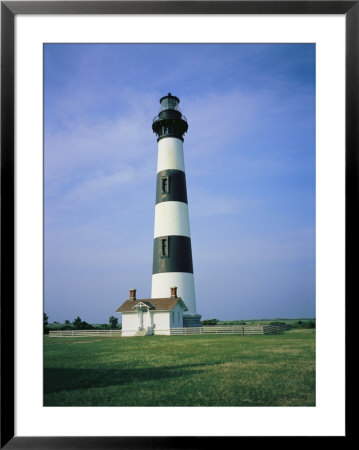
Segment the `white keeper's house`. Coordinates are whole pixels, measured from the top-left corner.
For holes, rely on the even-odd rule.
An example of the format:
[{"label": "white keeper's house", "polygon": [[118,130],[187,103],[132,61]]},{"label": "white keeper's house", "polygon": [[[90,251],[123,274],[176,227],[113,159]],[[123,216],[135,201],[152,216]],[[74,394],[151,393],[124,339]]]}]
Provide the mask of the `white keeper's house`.
[{"label": "white keeper's house", "polygon": [[136,289],[130,289],[130,298],[124,301],[116,312],[122,313],[122,336],[141,336],[154,334],[161,335],[170,335],[170,328],[183,328],[183,313],[189,310],[181,298],[177,296],[177,287],[171,287],[171,296],[166,298],[136,299]]}]

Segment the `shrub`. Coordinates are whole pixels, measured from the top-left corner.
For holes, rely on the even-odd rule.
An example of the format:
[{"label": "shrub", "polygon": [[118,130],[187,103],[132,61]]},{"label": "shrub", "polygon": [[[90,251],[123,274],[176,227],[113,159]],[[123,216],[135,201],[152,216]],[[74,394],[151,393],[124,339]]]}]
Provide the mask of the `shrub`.
[{"label": "shrub", "polygon": [[73,323],[72,323],[75,329],[80,329],[80,328],[82,321],[80,317],[78,316],[74,319]]},{"label": "shrub", "polygon": [[316,324],[315,321],[311,320],[307,320],[301,321],[303,320],[299,320],[292,324],[293,329],[294,328],[298,328],[311,329],[316,328]]},{"label": "shrub", "polygon": [[44,334],[49,334],[48,321],[48,315],[45,313],[43,313],[43,330]]},{"label": "shrub", "polygon": [[237,320],[230,321],[228,320],[226,321],[222,321],[218,323],[221,325],[246,325],[246,322],[242,320],[241,321]]},{"label": "shrub", "polygon": [[118,318],[115,318],[112,314],[109,319],[109,324],[111,329],[117,329],[118,325]]},{"label": "shrub", "polygon": [[87,330],[94,329],[94,327],[90,324],[86,323],[88,322],[82,321],[79,325],[79,329],[83,330]]},{"label": "shrub", "polygon": [[203,326],[204,325],[217,325],[218,321],[217,319],[208,319],[210,320],[205,320],[201,322]]}]

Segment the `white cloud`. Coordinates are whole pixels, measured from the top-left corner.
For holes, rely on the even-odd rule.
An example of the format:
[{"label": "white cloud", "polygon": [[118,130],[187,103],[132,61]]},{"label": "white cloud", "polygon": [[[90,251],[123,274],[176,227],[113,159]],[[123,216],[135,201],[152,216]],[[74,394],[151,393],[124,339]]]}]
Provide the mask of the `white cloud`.
[{"label": "white cloud", "polygon": [[116,191],[119,195],[121,191],[121,187],[125,186],[126,190],[128,185],[139,187],[141,184],[141,180],[149,176],[149,172],[141,167],[138,171],[131,167],[123,167],[118,171],[113,173],[97,175],[93,177],[89,177],[83,182],[77,185],[64,196],[64,202],[66,203],[74,201],[81,202],[89,200],[93,201],[96,198],[107,194],[108,195],[110,191]]},{"label": "white cloud", "polygon": [[233,198],[226,196],[220,196],[217,194],[207,195],[202,192],[191,192],[193,201],[190,202],[190,207],[191,217],[207,217],[212,216],[235,215],[240,213],[243,203],[237,198]]}]

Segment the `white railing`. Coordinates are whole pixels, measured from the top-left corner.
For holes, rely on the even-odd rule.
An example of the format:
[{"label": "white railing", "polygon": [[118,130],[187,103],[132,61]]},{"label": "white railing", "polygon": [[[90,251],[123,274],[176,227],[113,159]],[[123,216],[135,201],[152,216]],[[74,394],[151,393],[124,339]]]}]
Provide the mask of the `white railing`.
[{"label": "white railing", "polygon": [[263,334],[277,334],[282,332],[283,330],[291,328],[289,326],[285,325],[264,325],[263,328]]},{"label": "white railing", "polygon": [[252,335],[275,334],[281,333],[283,330],[288,328],[287,326],[269,325],[260,325],[249,325],[217,326],[190,327],[186,328],[171,328],[170,332],[172,336],[173,335],[179,335],[212,334],[231,334]]},{"label": "white railing", "polygon": [[212,334],[240,334],[244,335],[253,334],[263,334],[263,327],[253,326],[242,326],[234,325],[232,326],[207,326],[199,327],[177,328],[171,328],[171,335],[179,335]]},{"label": "white railing", "polygon": [[122,330],[111,329],[109,330],[65,330],[53,331],[49,331],[49,337],[73,337],[92,336],[90,337],[99,336],[111,336],[115,337],[116,336],[120,337],[122,333]]},{"label": "white railing", "polygon": [[[169,330],[153,330],[154,334],[186,335],[231,334],[252,335],[275,334],[281,333],[284,329],[288,329],[289,327],[285,325],[263,325],[260,324],[256,325],[232,325],[193,327],[177,328],[172,328]],[[95,337],[97,336],[122,337],[122,330],[62,330],[58,331],[49,331],[49,337]],[[127,333],[132,334],[131,330],[127,330]],[[132,330],[134,334],[138,330]]]}]

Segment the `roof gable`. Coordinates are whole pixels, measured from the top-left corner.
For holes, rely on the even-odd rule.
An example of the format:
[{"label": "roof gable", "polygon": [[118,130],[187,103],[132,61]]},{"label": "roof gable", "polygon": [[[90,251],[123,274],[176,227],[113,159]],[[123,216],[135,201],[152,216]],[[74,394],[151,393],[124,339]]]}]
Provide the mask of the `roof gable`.
[{"label": "roof gable", "polygon": [[133,302],[132,300],[132,303],[135,303],[133,307],[132,305],[132,309],[155,309],[154,305],[150,302],[146,301],[146,302],[139,301],[137,302]]}]

